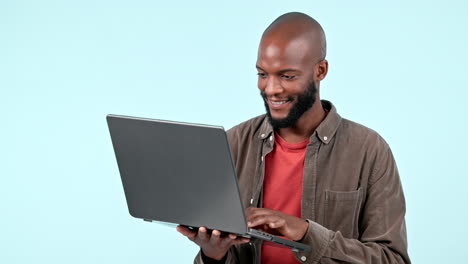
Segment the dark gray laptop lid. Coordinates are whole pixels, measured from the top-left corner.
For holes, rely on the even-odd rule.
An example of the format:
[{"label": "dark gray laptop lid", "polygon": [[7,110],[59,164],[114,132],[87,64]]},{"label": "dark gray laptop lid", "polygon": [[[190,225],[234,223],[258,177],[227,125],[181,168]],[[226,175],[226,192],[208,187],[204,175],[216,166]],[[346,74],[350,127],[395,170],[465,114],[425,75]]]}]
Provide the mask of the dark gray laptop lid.
[{"label": "dark gray laptop lid", "polygon": [[118,165],[130,214],[138,218],[168,222],[197,227],[202,226],[229,232],[243,234],[247,232],[244,212],[239,193],[238,186],[225,131],[220,127],[112,115],[108,115],[107,120]]}]

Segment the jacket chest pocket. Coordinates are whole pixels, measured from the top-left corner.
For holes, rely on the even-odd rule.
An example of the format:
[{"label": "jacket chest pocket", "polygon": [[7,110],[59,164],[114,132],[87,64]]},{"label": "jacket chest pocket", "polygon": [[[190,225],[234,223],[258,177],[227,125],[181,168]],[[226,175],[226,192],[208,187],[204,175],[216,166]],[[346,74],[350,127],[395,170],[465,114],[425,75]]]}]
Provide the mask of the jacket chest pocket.
[{"label": "jacket chest pocket", "polygon": [[345,238],[358,238],[358,221],[360,209],[360,205],[362,198],[362,191],[360,187],[358,190],[349,192],[339,192],[328,190],[325,191],[324,221],[324,226],[333,231],[340,231]]}]

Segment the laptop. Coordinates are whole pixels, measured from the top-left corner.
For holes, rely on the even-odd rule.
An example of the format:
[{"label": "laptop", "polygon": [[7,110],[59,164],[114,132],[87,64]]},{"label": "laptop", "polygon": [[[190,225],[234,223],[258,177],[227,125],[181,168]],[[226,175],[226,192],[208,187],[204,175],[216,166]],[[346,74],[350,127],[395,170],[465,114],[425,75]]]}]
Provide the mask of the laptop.
[{"label": "laptop", "polygon": [[107,121],[130,215],[148,221],[154,221],[178,224],[195,228],[203,226],[211,230],[216,229],[223,232],[237,234],[241,236],[260,239],[291,248],[294,252],[303,251],[310,251],[310,246],[254,229],[248,228],[242,202],[240,196],[237,178],[226,134],[224,127],[132,117],[115,115],[107,115]]}]

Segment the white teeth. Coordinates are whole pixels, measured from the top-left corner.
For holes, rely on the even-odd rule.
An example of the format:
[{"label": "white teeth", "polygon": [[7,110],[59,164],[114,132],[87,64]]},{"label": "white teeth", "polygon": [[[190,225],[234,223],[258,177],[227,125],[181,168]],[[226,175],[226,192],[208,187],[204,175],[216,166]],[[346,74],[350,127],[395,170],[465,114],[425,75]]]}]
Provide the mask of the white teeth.
[{"label": "white teeth", "polygon": [[276,105],[280,105],[285,103],[288,101],[275,101],[277,102],[273,101],[269,101],[273,104]]}]

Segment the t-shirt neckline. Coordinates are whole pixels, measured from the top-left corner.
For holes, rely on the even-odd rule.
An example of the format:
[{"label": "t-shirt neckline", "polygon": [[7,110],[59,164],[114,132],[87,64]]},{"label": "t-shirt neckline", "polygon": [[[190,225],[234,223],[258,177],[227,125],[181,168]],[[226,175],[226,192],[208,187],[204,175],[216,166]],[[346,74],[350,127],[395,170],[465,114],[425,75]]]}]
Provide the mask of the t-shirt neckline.
[{"label": "t-shirt neckline", "polygon": [[306,148],[306,147],[310,141],[310,139],[309,138],[303,141],[296,143],[289,143],[282,138],[277,132],[274,132],[275,139],[275,143],[286,149],[291,150],[298,150]]}]

